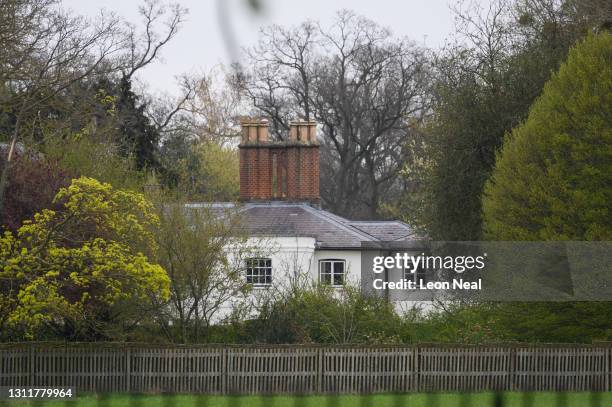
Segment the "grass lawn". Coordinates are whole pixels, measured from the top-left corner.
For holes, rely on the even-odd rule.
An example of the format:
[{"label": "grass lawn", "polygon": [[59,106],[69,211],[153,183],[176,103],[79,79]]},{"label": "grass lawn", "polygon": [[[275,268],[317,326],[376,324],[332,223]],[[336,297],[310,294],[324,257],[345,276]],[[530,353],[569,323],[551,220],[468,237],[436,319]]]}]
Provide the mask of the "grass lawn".
[{"label": "grass lawn", "polygon": [[107,395],[79,395],[76,400],[66,401],[0,401],[0,406],[15,407],[35,406],[106,407],[187,407],[191,406],[214,407],[345,407],[353,406],[366,407],[486,407],[494,406],[515,407],[545,407],[549,406],[568,407],[572,406],[589,407],[612,406],[612,393],[518,393],[510,392],[497,396],[492,393],[450,393],[384,394],[360,396],[356,395],[321,396],[216,396],[194,395],[126,395],[115,394]]}]

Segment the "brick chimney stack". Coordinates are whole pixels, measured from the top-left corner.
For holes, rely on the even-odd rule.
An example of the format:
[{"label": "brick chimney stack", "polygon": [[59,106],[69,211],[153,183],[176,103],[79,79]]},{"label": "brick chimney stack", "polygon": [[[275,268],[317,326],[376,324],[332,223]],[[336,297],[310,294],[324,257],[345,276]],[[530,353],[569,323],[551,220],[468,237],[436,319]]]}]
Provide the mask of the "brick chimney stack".
[{"label": "brick chimney stack", "polygon": [[319,148],[316,133],[316,121],[294,121],[290,123],[289,140],[282,142],[270,142],[268,135],[268,122],[264,119],[246,119],[241,122],[242,128],[242,138],[240,146],[240,198],[244,201],[265,201],[276,200],[303,201],[318,204],[320,200],[319,191]]}]

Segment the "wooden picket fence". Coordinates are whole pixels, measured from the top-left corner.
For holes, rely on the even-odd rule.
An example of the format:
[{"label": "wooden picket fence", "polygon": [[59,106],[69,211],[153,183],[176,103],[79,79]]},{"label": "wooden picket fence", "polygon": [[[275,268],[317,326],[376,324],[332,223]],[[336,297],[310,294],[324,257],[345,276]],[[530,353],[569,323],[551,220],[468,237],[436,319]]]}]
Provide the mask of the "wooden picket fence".
[{"label": "wooden picket fence", "polygon": [[0,386],[71,386],[82,392],[153,392],[231,394],[298,393],[355,393],[445,391],[611,391],[611,348],[609,344],[593,345],[524,345],[452,346],[442,345],[410,346],[166,346],[95,343],[87,344],[35,344],[0,344]]}]

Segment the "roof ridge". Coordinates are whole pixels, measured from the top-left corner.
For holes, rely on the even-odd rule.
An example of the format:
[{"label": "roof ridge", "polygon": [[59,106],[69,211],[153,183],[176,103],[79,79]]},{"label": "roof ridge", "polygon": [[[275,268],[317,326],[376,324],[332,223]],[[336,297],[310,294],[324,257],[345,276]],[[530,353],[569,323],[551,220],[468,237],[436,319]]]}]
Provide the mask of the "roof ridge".
[{"label": "roof ridge", "polygon": [[370,233],[364,230],[357,225],[361,223],[366,224],[371,224],[375,223],[382,224],[393,224],[405,227],[407,230],[409,232],[399,237],[388,240],[377,238],[377,240],[382,241],[396,241],[404,239],[416,235],[416,232],[409,225],[404,222],[397,220],[366,221],[352,221],[351,226],[363,232],[371,235]]},{"label": "roof ridge", "polygon": [[[405,222],[401,220],[397,220],[393,221],[396,222],[404,226],[409,230],[411,231],[411,233],[403,237],[413,236],[417,236],[418,234],[418,233],[415,229],[415,228]],[[399,240],[399,239],[400,238],[396,239]]]},{"label": "roof ridge", "polygon": [[358,236],[367,238],[367,240],[372,241],[372,240],[377,241],[381,241],[370,234],[360,231],[359,229],[352,227],[349,223],[348,225],[333,218],[324,214],[323,212],[328,213],[328,212],[322,209],[318,210],[307,205],[305,205],[305,209],[309,212],[320,218],[324,218],[329,221],[333,222],[342,228],[351,233]]},{"label": "roof ridge", "polygon": [[351,222],[350,220],[346,218],[339,215],[333,213],[329,211],[318,208],[320,209],[318,210],[325,213],[324,217],[325,216],[341,222],[343,223],[347,223]]},{"label": "roof ridge", "polygon": [[401,221],[395,220],[352,220],[349,222],[354,223],[402,223]]},{"label": "roof ridge", "polygon": [[409,234],[390,240],[392,241],[396,241],[404,239],[408,237],[414,236],[417,234],[414,232]]},{"label": "roof ridge", "polygon": [[381,239],[379,239],[375,236],[370,233],[367,232],[362,230],[361,229],[349,224],[349,226],[350,226],[358,230],[359,232],[364,233],[370,236],[376,240],[377,241],[381,241]]}]

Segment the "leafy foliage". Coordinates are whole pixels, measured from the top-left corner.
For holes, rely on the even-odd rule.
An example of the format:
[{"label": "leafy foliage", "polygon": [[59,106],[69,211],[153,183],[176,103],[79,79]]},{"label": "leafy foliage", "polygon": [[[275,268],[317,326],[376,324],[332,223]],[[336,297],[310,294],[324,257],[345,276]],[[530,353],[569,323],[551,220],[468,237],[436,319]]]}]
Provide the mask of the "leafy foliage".
[{"label": "leafy foliage", "polygon": [[482,238],[482,193],[495,163],[495,152],[502,146],[504,134],[526,119],[530,107],[541,92],[552,71],[556,70],[572,44],[586,33],[587,20],[572,12],[573,2],[558,2],[543,0],[524,2],[501,1],[493,1],[488,9],[457,9],[457,44],[448,47],[435,58],[435,73],[432,83],[432,113],[421,127],[425,135],[422,161],[413,160],[415,165],[404,169],[404,178],[418,187],[408,191],[393,214],[399,214],[409,222],[418,226],[431,237],[438,240],[477,240]]},{"label": "leafy foliage", "polygon": [[612,318],[612,302],[547,303],[541,302],[532,303],[522,303],[448,304],[426,316],[421,316],[411,323],[411,328],[405,331],[409,333],[411,342],[490,343],[512,341],[530,343],[536,342],[545,343],[590,343],[594,341],[608,341],[612,336],[609,322]]},{"label": "leafy foliage", "polygon": [[73,181],[69,187],[60,189],[54,200],[59,206],[58,210],[44,209],[36,214],[33,221],[26,221],[15,234],[7,231],[0,240],[0,270],[2,285],[0,296],[2,333],[14,337],[38,338],[46,327],[62,335],[67,339],[95,339],[116,337],[142,316],[137,313],[153,299],[163,299],[168,297],[169,280],[163,268],[150,262],[147,254],[154,255],[156,248],[152,228],[158,221],[151,205],[139,194],[114,189],[108,184],[103,184],[93,179],[82,177]]},{"label": "leafy foliage", "polygon": [[[0,229],[4,227],[14,232],[19,228],[24,220],[31,219],[35,213],[43,209],[52,207],[53,198],[60,188],[68,185],[72,177],[72,173],[63,169],[56,160],[48,159],[38,154],[25,152],[17,155],[11,164],[14,175],[9,181],[6,188],[6,199],[2,209],[1,224]],[[0,149],[0,172],[7,163]]]},{"label": "leafy foliage", "polygon": [[[612,114],[612,37],[608,32],[587,38],[570,51],[567,61],[545,86],[542,96],[534,104],[526,121],[507,135],[490,180],[486,185],[483,203],[486,237],[497,240],[610,240],[612,236],[612,215],[610,211],[612,175],[612,128],[610,118]],[[612,302],[554,304],[513,304],[505,307],[506,312],[516,316],[513,328],[523,340],[584,341],[588,338],[609,339],[609,322],[612,317]]]},{"label": "leafy foliage", "polygon": [[495,304],[471,304],[447,303],[443,306],[438,306],[428,314],[415,315],[412,321],[406,321],[412,328],[407,330],[410,342],[459,343],[490,343],[515,340],[520,340],[507,328],[512,328],[501,323],[499,306]]},{"label": "leafy foliage", "polygon": [[402,324],[400,317],[396,314],[391,304],[382,298],[364,295],[357,287],[345,286],[341,292],[323,284],[312,287],[305,287],[294,290],[288,295],[278,297],[262,305],[258,318],[247,325],[246,336],[255,342],[278,343],[361,343],[394,342],[399,341]]},{"label": "leafy foliage", "polygon": [[508,136],[500,153],[483,201],[487,237],[500,240],[612,240],[612,214],[609,209],[612,197],[612,127],[610,119],[612,111],[612,37],[608,32],[589,38],[572,49],[566,62],[547,84],[542,95],[531,109],[528,119]]},{"label": "leafy foliage", "polygon": [[179,186],[191,199],[200,199],[214,201],[234,201],[238,199],[239,193],[239,158],[237,149],[224,146],[216,142],[210,141],[193,146],[194,161],[189,172],[189,163],[185,160],[181,162],[183,168],[181,175]]},{"label": "leafy foliage", "polygon": [[227,309],[229,302],[236,308],[251,290],[244,277],[244,261],[254,253],[264,249],[260,246],[256,248],[249,244],[246,236],[242,236],[237,227],[240,220],[235,210],[229,208],[217,210],[207,207],[187,209],[182,201],[166,202],[161,203],[159,210],[161,222],[156,237],[159,247],[157,259],[167,271],[171,281],[169,301],[157,312],[157,320],[164,335],[169,341],[184,343],[204,341],[209,334],[210,326],[222,319],[221,312]]},{"label": "leafy foliage", "polygon": [[150,123],[149,119],[145,114],[146,104],[138,101],[138,97],[132,90],[131,79],[124,76],[119,82],[116,106],[119,127],[118,140],[121,150],[124,155],[134,157],[136,168],[140,170],[145,168],[152,169],[159,168],[159,161],[157,155],[160,136],[156,128]]},{"label": "leafy foliage", "polygon": [[48,140],[44,147],[45,154],[57,162],[64,168],[80,175],[96,179],[104,183],[110,183],[114,188],[129,189],[135,191],[141,191],[145,178],[145,173],[136,169],[133,158],[123,156],[118,153],[118,149],[115,144],[99,140],[86,129],[59,139]]}]

